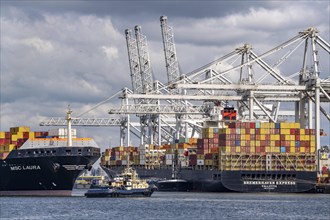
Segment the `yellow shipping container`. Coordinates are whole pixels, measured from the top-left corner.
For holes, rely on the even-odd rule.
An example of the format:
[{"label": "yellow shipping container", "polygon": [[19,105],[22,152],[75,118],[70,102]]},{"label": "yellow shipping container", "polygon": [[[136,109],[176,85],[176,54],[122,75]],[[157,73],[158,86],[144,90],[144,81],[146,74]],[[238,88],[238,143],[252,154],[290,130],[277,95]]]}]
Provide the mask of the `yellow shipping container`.
[{"label": "yellow shipping container", "polygon": [[255,147],[253,146],[250,147],[250,152],[253,153],[255,153]]},{"label": "yellow shipping container", "polygon": [[290,147],[295,147],[295,141],[290,141]]},{"label": "yellow shipping container", "polygon": [[246,146],[246,141],[245,140],[241,140],[240,144],[242,147]]},{"label": "yellow shipping container", "polygon": [[13,141],[17,141],[18,139],[16,134],[12,134],[11,139]]},{"label": "yellow shipping container", "polygon": [[263,140],[261,141],[266,140],[266,136],[267,135],[263,134],[261,135],[260,136],[260,140]]},{"label": "yellow shipping container", "polygon": [[290,153],[295,153],[295,147],[294,146],[290,146]]},{"label": "yellow shipping container", "polygon": [[241,134],[241,140],[245,140],[246,136],[245,134]]},{"label": "yellow shipping container", "polygon": [[285,128],[281,129],[283,128],[280,129],[280,134],[290,135],[290,129]]},{"label": "yellow shipping container", "polygon": [[316,147],[316,145],[315,141],[311,141],[310,144],[311,147]]},{"label": "yellow shipping container", "polygon": [[5,149],[4,150],[5,152],[9,152],[15,149],[16,145],[14,144],[7,144],[9,145],[5,145]]},{"label": "yellow shipping container", "polygon": [[265,148],[266,152],[271,152],[271,147],[268,146]]},{"label": "yellow shipping container", "polygon": [[226,153],[230,153],[231,151],[231,147],[230,146],[226,146],[225,148],[226,150],[225,151]]},{"label": "yellow shipping container", "polygon": [[241,129],[240,131],[241,135],[245,135],[246,133],[245,129]]},{"label": "yellow shipping container", "polygon": [[212,166],[213,164],[213,160],[211,159],[206,159],[205,161],[205,165],[207,165]]},{"label": "yellow shipping container", "polygon": [[255,147],[256,144],[255,141],[250,141],[250,145],[251,147]]},{"label": "yellow shipping container", "polygon": [[105,161],[109,161],[110,160],[110,156],[106,156],[104,157]]},{"label": "yellow shipping container", "polygon": [[197,154],[197,159],[204,159],[205,158],[204,154]]},{"label": "yellow shipping container", "polygon": [[[270,141],[270,145],[271,147],[275,147],[275,141]],[[273,150],[273,152],[274,152],[274,151]]]},{"label": "yellow shipping container", "polygon": [[251,140],[251,136],[248,134],[245,135],[245,140],[250,141]]},{"label": "yellow shipping container", "polygon": [[23,132],[17,132],[17,133],[16,136],[17,134],[17,139],[23,139]]},{"label": "yellow shipping container", "polygon": [[281,147],[277,146],[275,148],[275,153],[280,153],[280,148]]},{"label": "yellow shipping container", "polygon": [[241,148],[239,147],[235,147],[235,151],[236,153],[240,153],[241,152]]},{"label": "yellow shipping container", "polygon": [[300,147],[300,151],[301,153],[305,153],[305,147]]},{"label": "yellow shipping container", "polygon": [[270,134],[269,129],[265,128],[261,128],[260,131],[261,136],[262,135],[269,134],[269,132]]},{"label": "yellow shipping container", "polygon": [[260,141],[255,141],[255,145],[256,147],[260,146]]},{"label": "yellow shipping container", "polygon": [[250,134],[255,134],[255,129],[250,129]]},{"label": "yellow shipping container", "polygon": [[289,128],[288,127],[288,123],[284,122],[281,122],[280,124],[280,128],[283,129]]},{"label": "yellow shipping container", "polygon": [[316,147],[310,147],[310,151],[311,153],[315,153],[316,149]]},{"label": "yellow shipping container", "polygon": [[275,147],[272,146],[270,147],[271,149],[270,148],[271,152],[275,153],[276,150]]},{"label": "yellow shipping container", "polygon": [[310,139],[311,141],[315,141],[315,135],[310,135]]},{"label": "yellow shipping container", "polygon": [[308,141],[310,140],[310,136],[309,135],[305,135],[305,140]]},{"label": "yellow shipping container", "polygon": [[294,123],[294,127],[295,129],[299,129],[300,127],[300,123]]},{"label": "yellow shipping container", "polygon": [[305,135],[305,129],[300,129],[300,135]]},{"label": "yellow shipping container", "polygon": [[5,137],[5,132],[0,132],[0,139],[4,139]]}]

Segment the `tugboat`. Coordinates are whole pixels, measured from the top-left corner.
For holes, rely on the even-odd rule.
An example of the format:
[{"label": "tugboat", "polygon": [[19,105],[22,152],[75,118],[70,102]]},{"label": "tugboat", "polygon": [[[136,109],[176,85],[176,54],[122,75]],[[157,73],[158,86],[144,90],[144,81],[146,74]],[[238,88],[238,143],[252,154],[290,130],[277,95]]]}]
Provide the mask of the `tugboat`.
[{"label": "tugboat", "polygon": [[154,186],[150,185],[144,180],[140,179],[136,171],[132,167],[127,167],[122,173],[118,175],[109,182],[109,186],[89,189],[85,194],[86,198],[109,197],[149,197],[153,194],[154,190]]}]

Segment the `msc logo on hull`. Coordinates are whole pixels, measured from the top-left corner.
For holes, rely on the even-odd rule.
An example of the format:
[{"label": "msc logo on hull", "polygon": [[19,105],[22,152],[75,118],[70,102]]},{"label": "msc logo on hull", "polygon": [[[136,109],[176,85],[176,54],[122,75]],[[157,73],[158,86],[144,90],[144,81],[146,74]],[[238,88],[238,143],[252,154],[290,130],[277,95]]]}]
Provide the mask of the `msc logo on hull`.
[{"label": "msc logo on hull", "polygon": [[75,170],[84,170],[86,166],[87,165],[63,165],[61,166],[68,170],[72,170],[70,171]]}]

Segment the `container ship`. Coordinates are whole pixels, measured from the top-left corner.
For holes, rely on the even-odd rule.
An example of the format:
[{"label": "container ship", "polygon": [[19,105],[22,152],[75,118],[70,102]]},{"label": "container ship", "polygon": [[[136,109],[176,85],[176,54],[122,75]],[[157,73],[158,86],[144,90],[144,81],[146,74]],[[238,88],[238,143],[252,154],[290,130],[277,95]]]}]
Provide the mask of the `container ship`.
[{"label": "container ship", "polygon": [[65,134],[67,130],[63,128],[57,130],[57,132],[31,132],[29,127],[13,127],[7,132],[0,132],[0,196],[71,196],[71,192],[76,178],[86,169],[90,169],[100,156],[100,149],[91,138],[75,138],[75,129],[71,129],[72,136],[68,135],[71,140],[69,145],[68,139]]},{"label": "container ship", "polygon": [[[142,145],[138,147],[117,147],[106,149],[101,158],[101,167],[111,176],[120,171],[130,162],[137,171],[140,177],[155,181],[160,191],[190,191],[213,192],[306,192],[314,190],[317,180],[316,154],[315,139],[315,130],[302,128],[299,123],[287,122],[274,123],[257,121],[251,122],[244,122],[236,120],[236,111],[228,108],[223,110],[222,115],[226,122],[220,127],[206,127],[202,129],[202,138],[181,138],[175,143],[161,146],[149,145]],[[129,161],[125,160],[129,154]]]}]

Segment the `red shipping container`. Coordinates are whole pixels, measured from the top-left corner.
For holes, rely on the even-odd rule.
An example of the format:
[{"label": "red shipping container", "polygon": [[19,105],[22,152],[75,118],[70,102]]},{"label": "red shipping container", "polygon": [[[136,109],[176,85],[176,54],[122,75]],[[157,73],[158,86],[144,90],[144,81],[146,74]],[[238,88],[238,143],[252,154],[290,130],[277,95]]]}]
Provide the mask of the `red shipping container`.
[{"label": "red shipping container", "polygon": [[305,129],[305,134],[308,135],[310,134],[310,129]]},{"label": "red shipping container", "polygon": [[246,153],[246,147],[240,147],[240,152],[242,153]]},{"label": "red shipping container", "polygon": [[261,147],[256,147],[256,153],[260,153],[261,151]]},{"label": "red shipping container", "polygon": [[258,135],[260,135],[260,129],[258,128],[255,129],[255,134]]},{"label": "red shipping container", "polygon": [[208,142],[210,141],[206,138],[204,138],[203,141],[203,145],[210,143]]},{"label": "red shipping container", "polygon": [[268,141],[270,141],[270,134],[266,134],[265,136],[265,140]]},{"label": "red shipping container", "polygon": [[260,141],[260,134],[256,134],[255,139],[256,141]]},{"label": "red shipping container", "polygon": [[5,139],[11,139],[11,133],[9,132],[5,132]]},{"label": "red shipping container", "polygon": [[213,144],[213,142],[214,144],[213,139],[208,139],[208,143],[211,144]]},{"label": "red shipping container", "polygon": [[236,153],[236,147],[231,147],[231,153]]},{"label": "red shipping container", "polygon": [[285,135],[283,134],[280,135],[280,140],[283,141],[285,141]]},{"label": "red shipping container", "polygon": [[240,134],[236,134],[235,136],[235,140],[241,140],[241,135]]},{"label": "red shipping container", "polygon": [[241,122],[236,122],[236,127],[234,128],[241,128]]},{"label": "red shipping container", "polygon": [[263,146],[261,146],[260,149],[260,153],[265,153],[265,149],[267,149]]},{"label": "red shipping container", "polygon": [[250,137],[251,142],[253,139],[254,141],[256,137],[255,134],[251,134]]},{"label": "red shipping container", "polygon": [[260,145],[261,147],[265,147],[266,145],[266,141],[260,141]]},{"label": "red shipping container", "polygon": [[255,128],[255,123],[254,122],[250,122],[250,128]]},{"label": "red shipping container", "polygon": [[275,140],[275,145],[276,147],[280,147],[280,141],[279,140]]},{"label": "red shipping container", "polygon": [[300,141],[300,135],[295,134],[297,135],[295,135],[295,140]]},{"label": "red shipping container", "polygon": [[275,134],[280,134],[280,129],[275,128],[277,129],[275,129]]},{"label": "red shipping container", "polygon": [[236,128],[236,126],[235,122],[231,122],[228,124],[228,128]]},{"label": "red shipping container", "polygon": [[29,132],[23,132],[23,138],[29,138]]},{"label": "red shipping container", "polygon": [[246,129],[245,132],[245,134],[250,134],[250,129]]},{"label": "red shipping container", "polygon": [[316,134],[315,129],[310,129],[310,135],[315,135]]},{"label": "red shipping container", "polygon": [[213,141],[214,144],[218,144],[219,143],[219,139],[218,138],[214,138]]},{"label": "red shipping container", "polygon": [[288,146],[286,146],[286,153],[290,153],[290,147]]},{"label": "red shipping container", "polygon": [[205,159],[213,159],[213,154],[212,153],[209,153],[205,154]]},{"label": "red shipping container", "polygon": [[251,141],[246,141],[245,146],[249,148],[251,145]]},{"label": "red shipping container", "polygon": [[0,145],[4,145],[5,144],[5,140],[7,139],[1,138],[0,141]]}]

